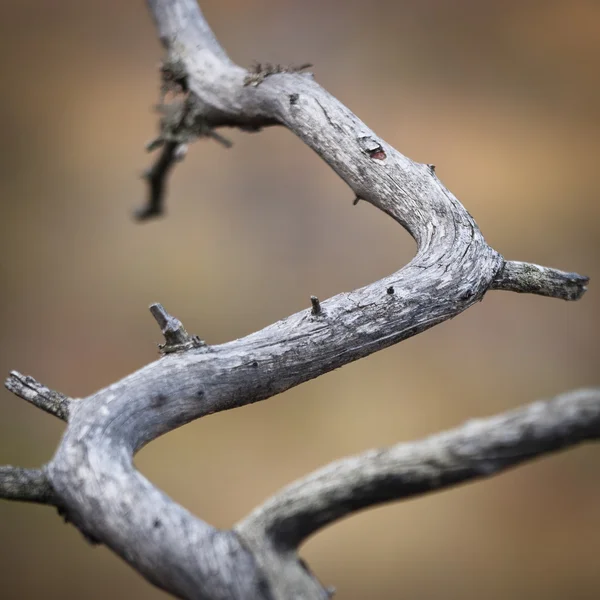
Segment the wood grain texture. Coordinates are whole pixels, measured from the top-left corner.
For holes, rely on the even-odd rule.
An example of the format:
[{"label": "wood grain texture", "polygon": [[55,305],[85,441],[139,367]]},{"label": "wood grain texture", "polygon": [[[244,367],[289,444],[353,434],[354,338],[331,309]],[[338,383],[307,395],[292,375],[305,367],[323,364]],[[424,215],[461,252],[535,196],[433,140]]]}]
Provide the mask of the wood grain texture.
[{"label": "wood grain texture", "polygon": [[189,513],[144,478],[133,466],[133,454],[153,439],[202,416],[260,401],[401,341],[457,315],[480,300],[489,289],[506,289],[574,300],[585,291],[586,278],[544,267],[507,262],[487,244],[472,217],[438,178],[433,167],[410,160],[388,144],[304,72],[265,64],[250,72],[234,64],[219,45],[194,0],[148,0],[166,55],[161,72],[163,92],[175,91],[176,103],[162,111],[161,137],[150,146],[164,148],[150,175],[150,204],[137,215],[142,218],[161,214],[166,177],[189,143],[199,137],[218,137],[214,128],[231,125],[248,131],[275,125],[285,126],[317,153],[347,184],[357,198],[370,202],[408,230],[418,244],[417,254],[409,264],[380,281],[323,301],[311,300],[306,309],[244,338],[208,347],[157,304],[152,309],[167,339],[162,358],[89,397],[74,402],[57,395],[48,407],[69,423],[55,455],[43,472],[0,471],[0,497],[51,502],[91,541],[107,545],[155,585],[182,599],[240,599],[327,598],[329,594],[297,556],[297,547],[307,535],[352,511],[486,475],[526,459],[598,436],[598,392],[582,392],[572,400],[538,405],[407,446],[378,451],[331,465],[287,489],[230,531],[218,530]]}]

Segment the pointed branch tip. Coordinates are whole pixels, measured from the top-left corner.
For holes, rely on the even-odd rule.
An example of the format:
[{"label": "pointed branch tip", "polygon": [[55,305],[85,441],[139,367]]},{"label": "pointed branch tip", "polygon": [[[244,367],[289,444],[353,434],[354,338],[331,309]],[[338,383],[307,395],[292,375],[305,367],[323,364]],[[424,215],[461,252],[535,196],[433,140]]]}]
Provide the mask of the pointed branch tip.
[{"label": "pointed branch tip", "polygon": [[138,209],[135,213],[135,218],[140,221],[144,221],[154,217],[161,216],[164,212],[164,199],[166,188],[166,183],[170,172],[175,163],[181,160],[185,154],[186,150],[181,148],[182,144],[172,141],[165,141],[163,137],[159,137],[147,144],[146,148],[149,152],[160,147],[161,151],[159,156],[150,168],[145,172],[143,177],[148,183],[149,188],[147,201],[145,205]]},{"label": "pointed branch tip", "polygon": [[587,290],[587,285],[589,281],[589,277],[570,272],[565,272],[555,269],[530,263],[515,261],[506,261],[492,283],[491,289],[513,291],[519,293],[528,293],[557,298],[570,301],[579,300]]}]

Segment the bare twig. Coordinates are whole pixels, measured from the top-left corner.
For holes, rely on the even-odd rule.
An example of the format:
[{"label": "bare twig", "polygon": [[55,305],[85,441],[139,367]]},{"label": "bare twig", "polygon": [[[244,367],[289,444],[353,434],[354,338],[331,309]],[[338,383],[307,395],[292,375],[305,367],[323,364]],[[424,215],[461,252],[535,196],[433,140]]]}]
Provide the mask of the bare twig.
[{"label": "bare twig", "polygon": [[[211,138],[227,148],[231,147],[232,143],[217,132],[204,118],[202,108],[198,105],[194,96],[190,95],[187,82],[187,74],[180,60],[166,60],[160,65],[161,81],[160,102],[156,108],[161,115],[160,124],[160,134],[146,145],[146,151],[151,152],[162,147],[161,153],[150,169],[143,174],[149,185],[149,195],[146,205],[136,212],[136,219],[146,220],[163,214],[167,179],[175,163],[183,160],[187,153],[189,143],[201,137]],[[174,96],[170,102],[166,103],[166,98],[171,92]]]},{"label": "bare twig", "polygon": [[[148,181],[149,187],[149,195],[147,204],[138,210],[135,215],[138,220],[147,220],[153,217],[162,215],[164,211],[164,202],[166,187],[166,182],[171,169],[178,160],[177,151],[181,146],[178,142],[170,141],[165,143],[161,142],[162,149],[159,156],[150,169],[145,172],[143,177]],[[157,141],[150,149],[154,149],[158,143]]]},{"label": "bare twig", "polygon": [[55,504],[55,500],[52,488],[44,472],[38,469],[29,469],[10,466],[0,466],[0,498],[9,500],[13,500],[47,504]]},{"label": "bare twig", "polygon": [[579,300],[586,291],[589,278],[575,273],[570,273],[547,267],[516,261],[506,261],[503,267],[498,273],[491,285],[491,289],[512,291],[520,293],[529,293],[568,300]]},{"label": "bare twig", "polygon": [[371,451],[332,463],[287,487],[254,511],[235,528],[244,536],[268,538],[270,543],[282,551],[296,548],[312,533],[358,510],[385,502],[395,501],[436,491],[462,483],[497,474],[522,462],[590,440],[597,440],[600,436],[600,388],[569,392],[546,402],[540,402],[496,416],[471,421],[458,428],[418,441],[399,444],[390,448]]},{"label": "bare twig", "polygon": [[[187,154],[189,138],[183,135],[180,139],[166,139],[162,137],[155,138],[146,147],[149,152],[161,147],[161,152],[152,166],[143,174],[143,178],[147,180],[149,187],[149,194],[146,204],[135,212],[137,220],[144,221],[164,214],[164,208],[167,180],[175,164],[183,160]],[[214,130],[207,128],[202,135],[216,141],[226,148],[231,148],[232,142]],[[193,136],[201,137],[197,130]]]},{"label": "bare twig", "polygon": [[58,392],[51,390],[37,381],[32,377],[23,375],[16,371],[12,371],[5,382],[5,387],[11,392],[30,403],[64,421],[68,421],[72,402],[72,399]]}]

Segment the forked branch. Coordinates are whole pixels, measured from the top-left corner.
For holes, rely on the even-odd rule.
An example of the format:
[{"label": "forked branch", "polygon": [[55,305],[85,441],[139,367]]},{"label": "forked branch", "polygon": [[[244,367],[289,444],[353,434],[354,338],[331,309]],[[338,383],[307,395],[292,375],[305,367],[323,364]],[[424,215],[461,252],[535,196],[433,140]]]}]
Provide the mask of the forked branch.
[{"label": "forked branch", "polygon": [[6,384],[16,394],[69,423],[56,453],[42,472],[8,468],[0,469],[0,497],[53,503],[89,539],[107,545],[154,584],[181,598],[274,600],[327,598],[328,594],[297,557],[297,546],[308,534],[354,510],[486,475],[527,459],[598,435],[599,392],[584,392],[471,425],[427,440],[340,461],[289,487],[231,531],[218,530],[187,512],[156,488],[133,467],[132,457],[139,448],[157,437],[202,416],[262,400],[420,333],[458,314],[482,299],[489,289],[506,289],[574,300],[584,293],[588,278],[534,265],[508,262],[486,243],[474,220],[437,177],[431,165],[415,163],[390,146],[304,72],[272,66],[251,73],[231,61],[216,40],[194,0],[148,0],[166,53],[160,95],[174,94],[171,104],[162,106],[161,134],[152,147],[162,147],[163,153],[150,173],[151,198],[140,218],[158,215],[162,209],[166,175],[189,142],[201,137],[219,138],[216,129],[228,125],[251,131],[275,124],[285,126],[322,157],[349,186],[356,198],[372,203],[407,229],[417,242],[419,252],[406,267],[368,286],[321,301],[314,297],[304,310],[239,340],[208,347],[158,304],[151,309],[165,337],[162,358],[85,399],[73,401],[15,373]]}]

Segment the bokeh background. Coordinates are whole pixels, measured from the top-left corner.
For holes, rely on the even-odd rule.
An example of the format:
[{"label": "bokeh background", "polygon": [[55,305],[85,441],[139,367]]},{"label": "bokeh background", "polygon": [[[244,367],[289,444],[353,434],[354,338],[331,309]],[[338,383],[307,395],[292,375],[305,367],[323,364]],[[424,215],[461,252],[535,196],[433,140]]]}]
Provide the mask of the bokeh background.
[{"label": "bokeh background", "polygon": [[[394,347],[257,405],[205,418],[154,442],[136,457],[138,468],[175,499],[215,526],[229,527],[278,488],[338,457],[421,436],[579,386],[598,384],[600,237],[597,173],[600,150],[600,4],[595,0],[452,0],[379,1],[202,0],[203,12],[235,61],[314,62],[316,78],[389,142],[415,160],[436,164],[438,174],[475,217],[490,243],[508,258],[530,261],[591,275],[590,291],[578,304],[496,291],[458,318]],[[361,286],[398,269],[412,257],[415,245],[404,230],[365,202],[353,208],[351,192],[314,154],[285,130],[273,128],[258,134],[227,132],[236,145],[229,151],[210,141],[196,143],[171,180],[166,218],[139,225],[130,216],[146,192],[138,176],[150,161],[142,146],[156,131],[157,69],[161,51],[143,1],[3,0],[0,8],[1,130],[0,163],[0,372],[18,369],[71,396],[86,396],[156,358],[160,334],[146,307],[157,300],[211,344],[237,338],[308,306],[310,293],[323,298]],[[303,554],[322,581],[337,586],[339,599],[596,599],[600,585],[600,448],[587,446],[545,459],[490,480],[427,497],[368,511],[327,529],[306,544]],[[49,507],[0,503],[0,574],[3,598],[165,598],[105,548],[92,548]],[[63,425],[2,390],[0,394],[0,463],[37,467],[51,458]]]}]

